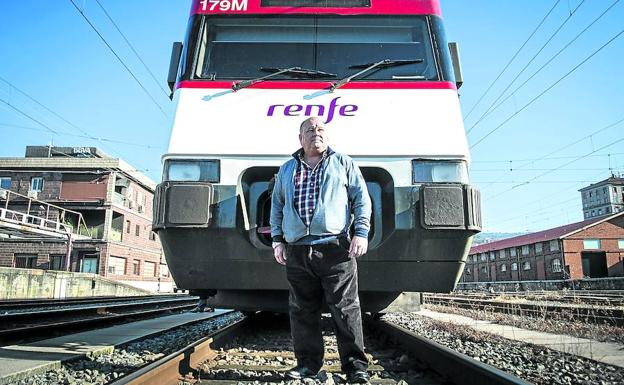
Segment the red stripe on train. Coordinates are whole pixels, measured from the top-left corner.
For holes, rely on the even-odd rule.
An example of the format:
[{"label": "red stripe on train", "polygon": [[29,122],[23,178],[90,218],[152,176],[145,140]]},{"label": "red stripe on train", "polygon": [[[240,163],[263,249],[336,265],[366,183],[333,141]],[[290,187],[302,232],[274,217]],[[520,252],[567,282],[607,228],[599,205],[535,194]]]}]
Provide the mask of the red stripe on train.
[{"label": "red stripe on train", "polygon": [[[448,89],[457,90],[454,82],[443,81],[393,82],[384,82],[358,81],[345,84],[341,89]],[[266,89],[303,89],[322,90],[330,87],[332,82],[303,82],[281,81],[264,81],[253,85],[247,88]],[[176,84],[176,88],[194,88],[217,89],[231,89],[233,82],[217,81],[183,81]]]},{"label": "red stripe on train", "polygon": [[441,16],[441,11],[439,0],[370,0],[370,7],[284,7],[260,7],[260,0],[247,0],[247,6],[245,10],[231,9],[231,0],[226,0],[222,9],[220,0],[193,0],[191,11],[191,15],[198,14],[211,14],[215,15],[234,14],[277,14],[281,15],[288,14],[326,14],[349,15],[364,15],[368,14],[375,15],[434,15]]}]

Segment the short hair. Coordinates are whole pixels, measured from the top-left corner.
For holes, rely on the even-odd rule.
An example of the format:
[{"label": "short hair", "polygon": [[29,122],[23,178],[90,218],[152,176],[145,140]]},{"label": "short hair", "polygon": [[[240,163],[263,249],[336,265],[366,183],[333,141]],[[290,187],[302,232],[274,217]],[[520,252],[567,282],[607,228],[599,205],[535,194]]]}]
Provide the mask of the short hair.
[{"label": "short hair", "polygon": [[317,116],[313,116],[305,119],[300,125],[300,134],[303,131],[304,125],[307,122],[312,121],[310,120],[316,119],[320,120],[322,122],[321,118]]}]

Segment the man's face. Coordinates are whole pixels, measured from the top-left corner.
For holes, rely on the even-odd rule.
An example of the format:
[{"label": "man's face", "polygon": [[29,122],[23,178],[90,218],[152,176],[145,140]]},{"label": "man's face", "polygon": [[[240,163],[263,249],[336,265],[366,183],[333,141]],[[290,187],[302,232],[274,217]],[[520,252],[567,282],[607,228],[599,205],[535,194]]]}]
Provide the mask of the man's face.
[{"label": "man's face", "polygon": [[328,141],[328,137],[323,124],[321,120],[313,118],[303,123],[299,137],[300,141],[305,153],[312,154],[318,154],[322,153],[327,149]]}]

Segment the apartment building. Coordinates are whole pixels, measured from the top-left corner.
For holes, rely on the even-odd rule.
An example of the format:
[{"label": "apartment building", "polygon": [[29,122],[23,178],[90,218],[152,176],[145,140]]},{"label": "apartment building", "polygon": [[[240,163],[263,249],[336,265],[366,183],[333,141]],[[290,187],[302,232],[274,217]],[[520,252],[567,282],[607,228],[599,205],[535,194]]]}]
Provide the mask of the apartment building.
[{"label": "apartment building", "polygon": [[624,178],[613,175],[611,177],[599,182],[590,185],[579,190],[581,194],[582,200],[584,219],[598,217],[624,211]]},{"label": "apartment building", "polygon": [[[36,201],[80,213],[86,226],[78,228],[87,239],[71,240],[4,233],[0,230],[0,266],[5,266],[65,270],[94,273],[153,291],[171,291],[173,283],[156,234],[151,231],[152,205],[155,183],[121,159],[112,158],[93,147],[74,147],[28,146],[24,158],[0,158],[0,187],[28,198],[10,200],[9,204],[16,210],[38,211]],[[46,208],[46,217],[52,218],[60,216],[59,210]],[[61,219],[69,226],[80,226],[70,217]],[[0,206],[8,204],[5,198],[0,193]]]}]

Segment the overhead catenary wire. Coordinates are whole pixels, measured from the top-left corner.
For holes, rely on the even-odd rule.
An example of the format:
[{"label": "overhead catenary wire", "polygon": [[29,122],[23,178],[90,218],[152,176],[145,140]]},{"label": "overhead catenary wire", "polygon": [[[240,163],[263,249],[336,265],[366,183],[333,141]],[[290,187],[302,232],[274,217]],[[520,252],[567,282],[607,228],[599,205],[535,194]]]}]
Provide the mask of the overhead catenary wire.
[{"label": "overhead catenary wire", "polygon": [[124,34],[110,15],[104,7],[99,0],[95,0],[98,5],[112,24],[119,33],[130,48],[137,58],[142,64],[151,77],[157,85],[163,92],[168,99],[169,94],[158,80],[149,67],[142,58],[135,48]]},{"label": "overhead catenary wire", "polygon": [[[559,26],[549,37],[546,41],[508,84],[499,94],[495,99],[488,107],[478,120],[478,123],[483,117],[500,99],[507,91],[533,62],[550,43],[576,13],[581,6],[585,3],[585,0],[582,0],[569,14]],[[477,123],[475,123],[467,131],[467,135],[476,127]]]},{"label": "overhead catenary wire", "polygon": [[530,179],[519,184],[517,184],[508,189],[497,194],[492,197],[486,200],[492,200],[502,195],[519,187],[527,185],[540,178],[551,173],[560,169],[566,166],[582,159],[596,152],[604,149],[624,141],[624,137],[619,139],[601,147],[587,154],[578,157],[568,162],[563,164],[558,167],[544,172]]},{"label": "overhead catenary wire", "polygon": [[616,0],[587,26],[582,30],[550,58],[530,76],[497,104],[495,106],[496,101],[490,105],[490,106],[467,131],[467,134],[488,116],[504,104],[508,100],[512,97],[522,88],[538,74],[551,63],[594,25],[616,5],[620,2],[620,0]]},{"label": "overhead catenary wire", "polygon": [[25,117],[31,120],[56,135],[60,133],[55,130],[51,128],[47,125],[38,120],[27,113],[16,107],[11,104],[10,102],[0,99],[0,101],[16,112]]},{"label": "overhead catenary wire", "polygon": [[[85,134],[84,137],[95,140],[99,142],[106,147],[104,142],[107,142],[121,144],[130,144],[130,142],[116,141],[112,139],[99,138],[90,134],[85,130],[77,126],[59,114],[36,99],[3,77],[0,77],[0,80],[9,85],[10,89],[15,90],[39,106],[47,111],[73,128]],[[49,126],[14,106],[8,102],[0,99],[4,103],[17,112],[45,128],[47,130],[52,132],[56,135],[67,135],[72,136],[72,134],[65,132],[60,132],[51,128]],[[121,158],[124,157],[116,151],[112,151]],[[143,146],[136,144],[132,144],[136,146]],[[31,128],[35,131],[39,129]],[[76,135],[78,137],[82,136]]]},{"label": "overhead catenary wire", "polygon": [[554,10],[560,2],[560,0],[556,0],[554,4],[534,29],[529,36],[524,42],[516,51],[512,57],[507,63],[494,80],[490,84],[477,101],[472,107],[463,119],[466,120],[480,103],[483,99],[488,93],[494,85],[501,77],[508,68],[526,45],[532,38],[540,28],[549,16]]},{"label": "overhead catenary wire", "polygon": [[[79,137],[95,140],[101,142],[105,141],[113,143],[130,145],[134,146],[143,147],[150,149],[155,148],[152,146],[118,140],[96,137],[80,127],[74,124],[67,119],[45,105],[6,79],[0,76],[0,81],[5,83],[18,92],[65,123],[71,127],[83,133],[85,135],[77,135],[66,132],[59,132],[54,130],[53,132],[58,135],[63,135]],[[38,130],[37,128],[14,125],[9,125],[0,123],[2,125],[25,129]]]},{"label": "overhead catenary wire", "polygon": [[[58,135],[74,137],[88,139],[96,140],[102,142],[107,142],[116,144],[120,144],[137,147],[140,147],[148,149],[154,149],[161,148],[158,146],[153,146],[149,145],[130,142],[114,139],[103,137],[96,137],[89,134],[84,135],[68,133],[57,133]],[[10,124],[0,123],[0,126],[12,127],[13,128],[38,131],[44,131],[35,127],[30,127]]]},{"label": "overhead catenary wire", "polygon": [[[534,163],[538,161],[554,160],[569,159],[577,157],[575,156],[568,156],[550,157],[544,156],[546,157],[532,158],[506,159],[498,160],[490,160],[472,161],[471,164],[480,163],[501,163],[522,162],[527,162]],[[620,152],[616,153],[596,154],[591,155],[591,157],[607,157],[617,155],[624,155],[624,152]]]},{"label": "overhead catenary wire", "polygon": [[[623,122],[624,122],[624,117],[618,120],[590,133],[583,137],[565,145],[554,150],[539,158],[524,161],[524,163],[513,167],[510,163],[509,171],[517,171],[523,169],[524,167],[539,161],[546,159],[550,156],[573,146],[606,130],[617,126]],[[503,179],[504,177],[503,175],[494,182],[491,182],[481,188],[489,187],[488,186]],[[606,154],[607,157],[609,157],[617,154]],[[577,157],[575,156],[567,158],[575,159]],[[597,156],[605,156],[606,155],[601,154]],[[530,170],[538,170],[536,169],[527,169]],[[591,156],[596,156],[592,154]],[[559,157],[562,159],[564,157]]]},{"label": "overhead catenary wire", "polygon": [[473,148],[482,142],[492,134],[498,130],[520,113],[523,111],[553,88],[573,73],[584,64],[609,45],[620,37],[624,33],[624,29],[623,29],[612,37],[605,43],[597,49],[557,80],[519,109],[497,126],[491,130],[485,135],[480,138],[473,144],[469,148]]},{"label": "overhead catenary wire", "polygon": [[[574,199],[578,199],[578,197],[572,198],[565,201],[561,201],[561,197],[563,193],[568,192],[567,188],[574,188],[573,192],[576,194],[578,191],[578,182],[571,182],[569,187],[567,187],[564,189],[558,189],[556,192],[542,196],[537,199],[533,199],[527,202],[517,202],[518,205],[525,207],[535,205],[542,205],[549,199],[553,197],[557,197],[557,203],[549,204],[546,207],[557,206],[565,203]],[[604,179],[604,173],[602,172],[589,179],[594,179],[589,183],[596,183],[595,180],[599,180]],[[529,212],[539,211],[544,209],[545,207],[541,207],[537,210],[534,210]],[[524,217],[527,213],[525,213],[520,216]],[[517,218],[518,216],[512,218]]]},{"label": "overhead catenary wire", "polygon": [[121,64],[124,68],[131,76],[143,91],[149,98],[157,108],[161,111],[162,115],[166,118],[168,117],[165,111],[137,77],[128,66],[121,58],[113,48],[94,25],[84,12],[73,0],[69,0],[70,2],[80,14],[87,23],[93,30],[98,36],[106,46],[113,54]]}]

